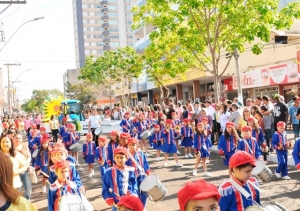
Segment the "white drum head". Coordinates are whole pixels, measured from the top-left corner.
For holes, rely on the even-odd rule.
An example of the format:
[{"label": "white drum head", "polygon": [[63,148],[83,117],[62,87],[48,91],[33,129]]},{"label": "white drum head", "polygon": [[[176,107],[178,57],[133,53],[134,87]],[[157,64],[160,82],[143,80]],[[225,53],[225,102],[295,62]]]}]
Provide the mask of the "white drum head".
[{"label": "white drum head", "polygon": [[102,129],[103,128],[99,127],[95,129],[95,134],[97,135],[101,134],[102,130]]},{"label": "white drum head", "polygon": [[32,153],[32,157],[35,157],[33,158],[37,157],[38,153],[38,149],[34,150],[34,152]]},{"label": "white drum head", "polygon": [[251,206],[249,207],[248,207],[244,210],[247,211],[263,211],[265,210],[260,207],[256,206]]},{"label": "white drum head", "polygon": [[148,191],[154,187],[157,183],[158,180],[159,182],[159,179],[157,175],[152,174],[152,175],[147,176],[142,182],[140,186],[140,188],[141,190],[146,192],[147,191]]},{"label": "white drum head", "polygon": [[264,161],[260,160],[256,160],[255,162],[256,166],[257,167],[253,168],[252,173],[253,175],[257,175],[262,172],[265,167],[265,165]]}]

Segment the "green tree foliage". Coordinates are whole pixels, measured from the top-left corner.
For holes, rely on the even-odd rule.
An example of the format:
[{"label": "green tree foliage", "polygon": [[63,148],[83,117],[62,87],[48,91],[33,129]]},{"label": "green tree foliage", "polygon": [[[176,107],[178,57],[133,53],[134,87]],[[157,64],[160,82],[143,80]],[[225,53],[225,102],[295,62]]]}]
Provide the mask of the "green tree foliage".
[{"label": "green tree foliage", "polygon": [[105,89],[107,93],[111,93],[112,87],[117,85],[124,84],[128,87],[129,82],[124,82],[125,77],[126,78],[131,81],[132,79],[137,77],[141,74],[142,68],[142,64],[139,56],[133,48],[128,46],[123,48],[119,48],[115,51],[105,51],[103,56],[98,58],[95,61],[92,56],[86,58],[85,66],[81,69],[79,78],[90,82],[94,84],[99,85]]},{"label": "green tree foliage", "polygon": [[29,112],[41,112],[43,108],[43,104],[45,99],[50,99],[48,98],[62,96],[63,94],[60,90],[56,89],[51,89],[53,90],[33,90],[31,99],[25,100],[25,104],[24,102],[21,106],[24,111]]},{"label": "green tree foliage", "polygon": [[65,96],[66,98],[80,100],[82,104],[83,105],[91,103],[94,104],[96,100],[96,95],[98,90],[96,86],[92,84],[90,84],[86,82],[83,82],[78,84],[72,85],[70,83],[66,84],[67,89],[66,90]]},{"label": "green tree foliage", "polygon": [[[289,4],[278,12],[278,0],[183,0],[148,0],[144,6],[133,8],[134,16],[134,29],[146,24],[157,26],[158,30],[153,33],[152,40],[163,38],[171,33],[178,38],[180,47],[189,49],[189,54],[195,58],[202,71],[206,71],[210,73],[214,76],[214,83],[219,84],[220,78],[226,71],[235,50],[243,52],[247,44],[251,44],[253,53],[259,55],[262,51],[264,42],[269,42],[271,29],[287,29],[292,25],[294,20],[300,16],[300,4],[298,1]],[[215,86],[215,100],[219,99],[220,86]],[[224,57],[229,52],[229,59]]]}]

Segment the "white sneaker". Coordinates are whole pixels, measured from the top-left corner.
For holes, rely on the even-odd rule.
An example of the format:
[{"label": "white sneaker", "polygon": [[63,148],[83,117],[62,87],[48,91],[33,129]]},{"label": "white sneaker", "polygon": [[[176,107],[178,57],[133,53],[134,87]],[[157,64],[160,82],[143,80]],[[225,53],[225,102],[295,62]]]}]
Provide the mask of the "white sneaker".
[{"label": "white sneaker", "polygon": [[182,164],[178,163],[176,163],[176,166],[180,167],[184,166]]},{"label": "white sneaker", "polygon": [[167,167],[168,165],[168,163],[166,162],[164,162],[164,167]]},{"label": "white sneaker", "polygon": [[92,170],[92,176],[96,175],[95,174],[94,170]]},{"label": "white sneaker", "polygon": [[290,177],[286,175],[287,176],[282,177],[283,180],[290,180]]},{"label": "white sneaker", "polygon": [[282,178],[282,177],[281,173],[277,173],[275,170],[275,174],[277,178]]},{"label": "white sneaker", "polygon": [[210,160],[206,160],[206,164],[209,164],[210,162]]},{"label": "white sneaker", "polygon": [[194,169],[192,175],[195,176],[197,175],[197,171],[198,170]]},{"label": "white sneaker", "polygon": [[205,171],[205,176],[209,177],[213,177],[212,176],[210,173],[206,172]]},{"label": "white sneaker", "polygon": [[160,158],[158,157],[157,156],[156,161],[160,161]]},{"label": "white sneaker", "polygon": [[188,154],[185,154],[185,158],[189,158]]},{"label": "white sneaker", "polygon": [[46,186],[43,186],[42,189],[42,193],[46,193]]},{"label": "white sneaker", "polygon": [[190,153],[187,155],[191,158],[195,157]]},{"label": "white sneaker", "polygon": [[81,166],[82,165],[77,162],[75,165],[77,166]]},{"label": "white sneaker", "polygon": [[89,175],[90,179],[93,175],[91,172]]},{"label": "white sneaker", "polygon": [[150,154],[146,152],[145,155],[147,158]]},{"label": "white sneaker", "polygon": [[181,154],[178,150],[177,153],[179,156]]}]

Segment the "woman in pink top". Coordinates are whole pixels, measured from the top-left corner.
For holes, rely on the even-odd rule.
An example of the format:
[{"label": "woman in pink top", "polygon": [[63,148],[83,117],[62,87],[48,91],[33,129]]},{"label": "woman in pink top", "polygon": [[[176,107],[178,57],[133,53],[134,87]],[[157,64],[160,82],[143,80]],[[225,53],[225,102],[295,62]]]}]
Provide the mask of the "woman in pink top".
[{"label": "woman in pink top", "polygon": [[27,138],[29,135],[30,128],[31,122],[31,118],[30,120],[29,115],[27,115],[26,118],[25,120],[24,118],[25,130],[27,133]]},{"label": "woman in pink top", "polygon": [[36,115],[34,119],[34,123],[36,124],[38,131],[39,129],[41,124],[41,120],[38,113],[37,115],[36,113]]},{"label": "woman in pink top", "polygon": [[178,119],[180,120],[183,112],[183,110],[181,102],[178,102],[176,107],[176,111]]}]

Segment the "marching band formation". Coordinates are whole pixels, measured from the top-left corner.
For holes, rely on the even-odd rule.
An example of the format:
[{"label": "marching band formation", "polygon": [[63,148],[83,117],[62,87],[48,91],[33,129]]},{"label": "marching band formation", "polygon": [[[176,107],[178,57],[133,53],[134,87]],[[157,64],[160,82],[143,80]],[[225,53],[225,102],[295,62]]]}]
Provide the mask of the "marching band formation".
[{"label": "marching band formation", "polygon": [[[59,139],[62,141],[54,142],[42,125],[38,130],[36,124],[31,124],[28,135],[28,145],[31,155],[31,164],[35,169],[37,176],[42,176],[42,193],[48,193],[48,211],[71,210],[94,210],[84,195],[86,190],[75,167],[79,166],[80,152],[87,165],[89,177],[93,177],[95,173],[94,165],[97,163],[102,181],[102,195],[105,202],[115,210],[130,210],[143,211],[149,197],[154,201],[162,200],[166,194],[167,188],[159,181],[159,177],[151,172],[148,161],[149,149],[155,150],[156,161],[161,162],[164,167],[168,166],[168,155],[173,155],[176,166],[182,167],[177,155],[180,154],[178,147],[184,147],[184,158],[196,158],[195,165],[191,172],[193,176],[197,175],[198,167],[201,163],[206,177],[214,176],[207,171],[207,166],[210,162],[209,158],[213,144],[217,145],[218,152],[228,169],[229,179],[221,185],[219,189],[203,180],[187,183],[178,193],[178,201],[181,211],[196,210],[200,207],[210,206],[210,210],[232,211],[253,210],[257,206],[266,211],[268,207],[277,207],[284,209],[280,204],[273,202],[266,205],[261,205],[259,184],[270,180],[273,174],[267,166],[267,157],[271,148],[276,152],[278,161],[275,176],[284,180],[289,180],[287,164],[288,150],[293,149],[293,156],[296,168],[300,171],[300,139],[296,140],[294,144],[288,140],[285,130],[285,122],[279,121],[275,124],[277,129],[268,145],[256,118],[250,116],[238,133],[235,122],[227,121],[220,136],[217,141],[211,139],[214,132],[209,118],[205,116],[195,123],[194,119],[190,115],[186,118],[179,119],[177,112],[171,112],[169,119],[164,112],[140,112],[133,117],[130,112],[125,112],[120,124],[122,131],[112,130],[108,136],[101,135],[96,131],[87,134],[85,142],[80,144],[80,135],[76,130],[76,125],[67,122],[67,118],[63,118],[59,131]],[[30,172],[32,182],[37,182],[35,173]]]}]

